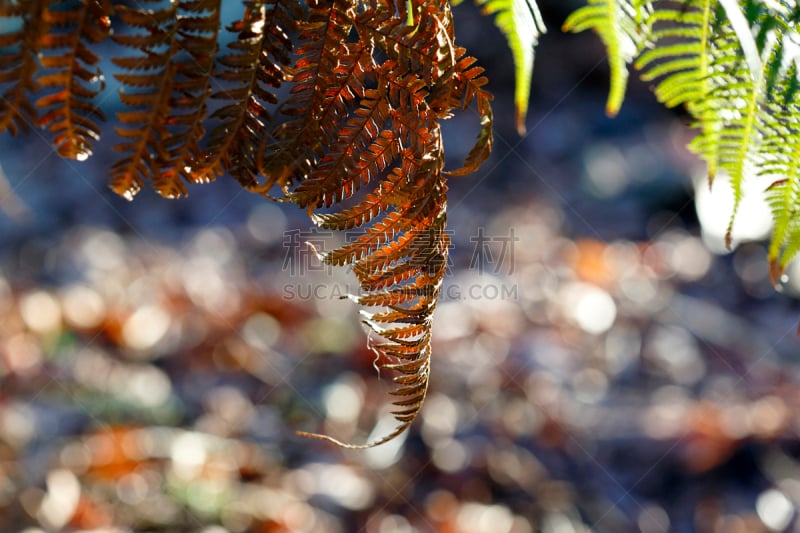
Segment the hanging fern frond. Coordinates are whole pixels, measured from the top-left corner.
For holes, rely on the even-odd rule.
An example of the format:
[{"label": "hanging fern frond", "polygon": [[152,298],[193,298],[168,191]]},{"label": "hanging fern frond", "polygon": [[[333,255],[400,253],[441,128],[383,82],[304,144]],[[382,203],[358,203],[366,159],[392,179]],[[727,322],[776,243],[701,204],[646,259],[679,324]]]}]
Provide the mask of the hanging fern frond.
[{"label": "hanging fern frond", "polygon": [[477,0],[484,13],[490,15],[495,15],[495,24],[503,33],[512,52],[515,68],[515,93],[516,127],[519,134],[524,135],[526,129],[525,123],[530,97],[530,91],[534,62],[534,50],[538,42],[539,37],[547,31],[535,0]]},{"label": "hanging fern frond", "polygon": [[[117,6],[117,15],[123,24],[140,31],[132,34],[116,34],[112,37],[118,43],[140,51],[140,55],[113,58],[114,64],[128,72],[114,74],[123,85],[119,95],[122,103],[135,110],[120,112],[116,115],[122,126],[116,128],[117,134],[126,140],[116,145],[115,149],[126,154],[124,158],[116,162],[112,169],[111,189],[129,200],[139,192],[145,180],[152,180],[160,175],[163,162],[169,160],[163,143],[169,134],[165,120],[170,113],[170,99],[175,68],[171,61],[178,51],[177,33],[178,29],[178,3],[171,3],[159,10],[140,10],[122,6]],[[153,4],[159,0],[146,0]]]},{"label": "hanging fern frond", "polygon": [[119,99],[134,110],[117,113],[123,126],[116,131],[125,141],[117,145],[115,149],[128,154],[114,165],[112,173],[112,189],[129,199],[138,192],[144,180],[151,180],[156,191],[169,199],[187,195],[183,180],[191,182],[208,180],[208,174],[197,174],[193,169],[193,162],[201,159],[200,141],[204,133],[202,124],[209,92],[213,61],[216,55],[219,20],[219,0],[173,2],[157,11],[118,6],[118,15],[122,22],[139,32],[113,36],[116,42],[139,50],[143,55],[114,58],[114,63],[128,72],[114,75],[124,86]]},{"label": "hanging fern frond", "polygon": [[111,7],[108,3],[95,0],[86,0],[77,4],[72,0],[58,0],[49,4],[42,14],[50,31],[40,41],[40,62],[44,70],[37,79],[40,87],[49,92],[37,100],[36,105],[46,111],[39,121],[40,125],[45,126],[55,135],[53,143],[62,157],[85,161],[92,153],[92,142],[99,140],[100,132],[97,121],[105,120],[105,116],[93,101],[104,88],[103,75],[96,66],[99,60],[96,54],[90,50],[89,45],[99,43],[109,35]]},{"label": "hanging fern frond", "polygon": [[[390,111],[389,103],[386,94],[388,86],[379,84],[376,89],[366,89],[357,107],[346,122],[339,129],[336,139],[308,172],[308,178],[298,185],[288,197],[300,206],[329,207],[336,202],[350,197],[364,185],[370,182],[373,176],[379,176],[400,152],[400,140],[388,123]],[[387,78],[384,83],[392,83]]]},{"label": "hanging fern frond", "polygon": [[[800,252],[800,118],[800,101],[798,94],[799,86],[797,58],[789,58],[788,65],[777,65],[773,62],[773,70],[784,70],[783,75],[775,75],[780,78],[773,86],[768,85],[767,95],[768,99],[767,108],[763,121],[763,137],[759,163],[759,174],[773,181],[765,193],[773,215],[774,225],[768,255],[772,282],[777,284],[787,264]],[[780,47],[774,57],[783,59]]]},{"label": "hanging fern frond", "polygon": [[[99,136],[97,121],[104,117],[93,101],[104,85],[91,46],[103,40],[114,26],[113,42],[133,52],[113,58],[123,111],[117,112],[120,159],[111,168],[111,189],[130,200],[148,181],[160,195],[171,198],[187,195],[186,183],[207,182],[226,172],[249,190],[305,208],[315,223],[332,231],[361,230],[361,235],[323,258],[329,265],[352,266],[362,292],[352,297],[363,306],[377,309],[365,314],[364,325],[382,339],[370,344],[379,366],[394,373],[396,430],[368,444],[352,446],[322,435],[313,435],[345,446],[370,447],[390,440],[406,429],[419,413],[427,390],[431,351],[431,322],[447,264],[449,241],[446,229],[446,176],[471,173],[488,157],[493,144],[491,107],[483,70],[456,42],[449,0],[244,0],[242,17],[228,28],[234,37],[226,52],[218,56],[221,0],[140,0],[110,5],[108,0],[23,0],[0,4],[0,21],[20,23],[0,36],[0,85],[5,90],[0,113],[0,128],[16,133],[36,120],[36,108],[28,103],[33,93],[44,90],[36,105],[46,111],[41,123],[51,128],[60,155],[85,160]],[[534,0],[488,0],[481,3],[496,19],[511,43],[518,69],[518,126],[523,126],[533,47],[543,26]],[[481,130],[462,167],[445,173],[441,121],[469,108],[476,109]],[[207,118],[208,101],[213,98],[221,103]],[[278,89],[288,84],[288,95],[280,99]]]},{"label": "hanging fern frond", "polygon": [[0,34],[0,132],[7,131],[14,135],[20,132],[26,132],[34,125],[38,123],[38,115],[33,103],[33,95],[38,92],[39,86],[35,78],[39,68],[37,56],[39,52],[41,38],[48,32],[48,25],[44,16],[46,0],[24,0],[16,2],[0,2],[0,18],[5,20],[10,32]]},{"label": "hanging fern frond", "polygon": [[[726,244],[730,248],[733,223],[742,199],[744,181],[768,175],[774,182],[767,193],[776,221],[770,253],[771,271],[775,280],[795,251],[790,243],[794,234],[796,173],[792,163],[796,157],[793,145],[796,117],[791,114],[796,96],[796,68],[787,68],[784,53],[788,48],[796,50],[794,26],[798,7],[779,2],[768,5],[748,0],[739,5],[717,3],[710,0],[686,0],[679,4],[659,4],[653,15],[650,49],[642,53],[636,63],[646,81],[657,80],[655,92],[659,100],[669,106],[684,104],[695,119],[699,132],[689,146],[707,162],[710,184],[720,167],[728,173],[734,195],[734,205],[725,236]],[[738,29],[734,29],[730,18],[736,16]],[[745,54],[744,47],[756,49]]]},{"label": "hanging fern frond", "polygon": [[[800,116],[798,68],[800,35],[795,31],[800,19],[800,4],[787,0],[764,2],[757,0],[732,1],[685,0],[673,2],[656,2],[648,23],[650,28],[644,50],[636,62],[644,81],[656,81],[655,94],[667,106],[685,105],[700,130],[689,146],[707,162],[710,184],[720,168],[729,175],[734,197],[734,204],[725,237],[726,244],[730,249],[733,224],[742,199],[745,181],[765,178],[771,181],[765,193],[775,221],[769,253],[771,279],[777,282],[787,264],[800,252],[800,167]],[[612,59],[612,87],[609,102],[620,102],[622,93],[615,88],[614,62],[619,72],[626,56],[620,55],[618,41],[633,37],[630,23],[625,30],[611,20],[619,8],[631,15],[647,3],[632,4],[624,0],[618,2],[589,0],[589,5],[574,12],[564,26],[573,30],[595,28],[600,32]]]},{"label": "hanging fern frond", "polygon": [[[746,66],[739,61],[739,71],[732,76],[730,72],[725,76],[731,80],[730,84],[717,86],[712,93],[717,98],[740,102],[736,109],[730,109],[730,118],[721,120],[719,135],[715,135],[712,142],[707,141],[706,137],[702,132],[689,147],[702,147],[702,150],[712,150],[718,157],[718,165],[727,171],[734,194],[734,203],[725,237],[726,246],[730,249],[733,224],[742,200],[744,179],[754,177],[758,172],[752,162],[760,147],[761,135],[759,128],[760,115],[764,101],[764,70],[756,74],[756,78],[750,76]],[[730,64],[734,64],[732,55]]]},{"label": "hanging fern frond", "polygon": [[[774,159],[776,145],[764,145],[768,125],[773,119],[774,113],[769,101],[775,97],[774,86],[783,75],[781,34],[771,31],[760,34],[751,44],[758,47],[756,60],[747,61],[742,49],[741,30],[737,33],[718,6],[715,18],[720,23],[710,25],[714,30],[711,40],[710,56],[713,66],[707,81],[710,90],[704,98],[689,107],[701,124],[701,131],[689,146],[708,162],[711,180],[717,167],[725,170],[729,176],[734,198],[734,204],[725,237],[726,247],[731,247],[733,225],[742,200],[744,182],[764,174],[763,165]],[[780,21],[759,3],[749,2],[745,10],[754,35]]]},{"label": "hanging fern frond", "polygon": [[[384,340],[371,344],[380,367],[395,372],[395,418],[398,424],[393,432],[365,445],[349,445],[324,435],[303,433],[349,447],[371,447],[390,440],[406,429],[418,415],[427,391],[431,352],[430,325],[447,264],[449,242],[445,221],[446,192],[443,147],[438,120],[449,117],[454,109],[464,109],[476,102],[483,128],[466,164],[471,169],[485,158],[491,145],[490,96],[483,89],[486,81],[473,59],[453,44],[452,17],[447,2],[425,2],[414,12],[415,27],[408,28],[404,1],[374,0],[353,20],[360,46],[369,51],[369,60],[360,63],[358,88],[346,91],[351,98],[334,98],[338,128],[332,137],[318,130],[319,138],[306,141],[318,148],[309,157],[307,178],[289,191],[286,198],[312,210],[335,207],[358,193],[364,198],[353,206],[331,213],[314,213],[313,220],[327,228],[341,230],[361,228],[364,232],[349,243],[322,256],[325,263],[333,265],[352,265],[362,292],[352,298],[362,305],[389,309],[365,314],[365,324]],[[335,88],[343,86],[335,72],[331,72]],[[321,106],[318,113],[324,116],[333,105]],[[312,135],[313,129],[299,129],[302,135]]]},{"label": "hanging fern frond", "polygon": [[711,40],[714,21],[715,0],[690,0],[681,4],[660,6],[655,11],[652,17],[651,43],[635,62],[636,68],[642,70],[641,78],[645,81],[659,80],[654,90],[659,101],[670,107],[685,104],[691,107],[708,96],[710,89],[711,66],[713,61]]},{"label": "hanging fern frond", "polygon": [[214,93],[211,97],[225,102],[211,116],[219,122],[211,131],[201,167],[195,172],[210,179],[227,171],[245,187],[252,190],[258,190],[261,140],[271,130],[273,117],[267,108],[279,102],[274,92],[285,80],[293,46],[290,36],[296,31],[297,21],[304,17],[302,4],[297,0],[275,0],[246,2],[243,16],[227,29],[237,35],[228,47],[232,52],[218,58],[222,68],[217,71],[216,78],[225,88]]},{"label": "hanging fern frond", "polygon": [[606,112],[610,116],[616,115],[623,101],[627,85],[628,75],[627,65],[631,62],[649,36],[650,16],[652,12],[652,2],[648,0],[589,0],[587,5],[573,12],[563,24],[564,31],[580,32],[589,29],[594,30],[599,36],[607,49],[611,80]]},{"label": "hanging fern frond", "polygon": [[[333,142],[340,120],[347,115],[347,111],[355,98],[362,96],[365,71],[371,68],[368,64],[369,54],[362,54],[363,43],[353,42],[350,35],[358,4],[349,0],[309,2],[307,19],[299,24],[300,33],[291,78],[292,86],[290,95],[281,106],[281,114],[289,119],[275,126],[263,136],[258,146],[259,169],[267,181],[258,189],[265,193],[276,183],[285,188],[304,181],[325,151],[325,147]],[[291,201],[300,201],[297,196]],[[307,205],[301,200],[298,205]]]},{"label": "hanging fern frond", "polygon": [[[716,74],[721,74],[721,59],[730,64],[731,56],[722,56],[722,51],[735,49],[735,35],[731,32],[719,32],[722,12],[718,7],[715,0],[689,0],[679,4],[659,5],[652,17],[651,44],[636,61],[635,66],[643,72],[641,76],[644,81],[658,81],[654,91],[658,100],[670,107],[685,105],[687,109],[696,119],[703,135],[694,143],[695,151],[701,154],[707,162],[709,178],[712,182],[717,172],[718,156],[716,152],[722,127],[718,110],[723,100],[712,98]],[[718,90],[715,94],[719,97],[723,96]]]},{"label": "hanging fern frond", "polygon": [[[475,144],[470,151],[462,167],[458,169],[445,172],[451,176],[462,176],[474,172],[491,153],[493,146],[493,116],[490,103],[493,97],[484,88],[489,80],[483,75],[484,69],[475,65],[476,59],[466,55],[466,49],[457,47],[455,53],[457,59],[454,68],[454,82],[449,90],[450,108],[466,110],[472,102],[475,102],[479,117],[481,127]],[[447,118],[444,114],[439,118]]]},{"label": "hanging fern frond", "polygon": [[153,186],[163,197],[174,198],[188,194],[183,182],[194,183],[209,181],[212,176],[196,172],[195,168],[203,158],[201,142],[205,134],[203,123],[206,114],[217,48],[221,0],[196,1],[179,3],[179,15],[176,41],[180,51],[171,60],[173,80],[168,103],[169,112],[165,121],[170,130],[164,141],[163,147],[167,158],[160,162],[158,175],[153,177]]},{"label": "hanging fern frond", "polygon": [[[311,435],[351,447],[370,447],[394,438],[414,421],[426,396],[431,356],[431,322],[447,265],[449,241],[446,228],[446,177],[472,173],[488,156],[493,146],[491,100],[483,70],[456,43],[449,0],[244,0],[240,18],[229,27],[234,39],[218,58],[221,0],[139,0],[111,5],[109,0],[0,0],[0,130],[14,134],[37,124],[48,127],[61,156],[85,160],[99,136],[97,99],[104,83],[93,48],[115,28],[113,40],[134,53],[113,59],[122,87],[119,97],[126,110],[118,113],[121,159],[112,168],[111,187],[131,199],[147,180],[164,197],[185,196],[188,183],[207,182],[227,172],[250,191],[304,208],[317,225],[333,231],[362,231],[355,239],[321,257],[327,265],[352,266],[361,291],[351,297],[364,307],[364,325],[382,339],[370,343],[379,366],[394,373],[395,431],[368,444],[351,446],[323,435]],[[628,64],[641,52],[636,64],[645,80],[654,82],[656,97],[669,106],[685,105],[699,131],[690,147],[707,162],[711,180],[719,168],[730,175],[735,200],[727,241],[747,180],[764,180],[776,223],[769,254],[774,281],[800,249],[800,83],[798,79],[800,6],[789,0],[590,0],[563,24],[568,31],[595,30],[607,48],[611,75],[607,114],[616,114],[625,95]],[[494,14],[513,51],[516,70],[517,129],[524,130],[534,46],[544,28],[535,0],[476,0],[486,14]],[[468,107],[476,109],[481,129],[461,168],[445,171],[441,121]],[[210,98],[220,105],[206,117]]]}]

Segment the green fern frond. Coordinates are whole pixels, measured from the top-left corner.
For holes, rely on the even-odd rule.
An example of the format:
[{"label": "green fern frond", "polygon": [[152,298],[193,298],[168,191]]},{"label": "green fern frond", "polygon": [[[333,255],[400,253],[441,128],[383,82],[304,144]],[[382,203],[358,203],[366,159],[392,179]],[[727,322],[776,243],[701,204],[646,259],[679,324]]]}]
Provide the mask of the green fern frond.
[{"label": "green fern frond", "polygon": [[774,225],[768,253],[772,281],[776,284],[786,266],[800,252],[800,100],[797,93],[800,86],[796,63],[792,61],[769,95],[768,113],[765,119],[764,133],[759,168],[759,174],[773,180],[766,192],[766,198],[773,215]]},{"label": "green fern frond", "polygon": [[[773,214],[774,226],[768,254],[770,266],[770,276],[773,283],[777,282],[789,261],[795,256],[800,248],[800,221],[797,216],[800,205],[800,183],[796,169],[791,169],[795,171],[770,185],[766,192],[767,201]],[[796,143],[796,139],[792,139],[794,151],[800,149]]]},{"label": "green fern frond", "polygon": [[649,36],[652,7],[650,0],[589,0],[587,5],[573,12],[563,24],[563,31],[579,32],[589,29],[594,30],[602,40],[607,50],[611,81],[605,112],[610,116],[616,115],[620,108],[626,91],[628,76],[627,66],[633,59]]},{"label": "green fern frond", "polygon": [[743,186],[745,179],[753,179],[758,173],[758,162],[763,134],[764,106],[766,102],[765,82],[768,75],[763,68],[753,78],[747,64],[743,61],[737,44],[715,57],[716,68],[725,70],[713,77],[713,87],[701,111],[700,119],[707,125],[689,146],[702,155],[712,169],[714,156],[718,166],[726,171],[729,177],[734,197],[734,203],[725,237],[726,246],[730,249],[733,224],[743,197]]},{"label": "green fern frond", "polygon": [[515,92],[516,128],[520,135],[524,134],[526,129],[525,123],[530,95],[531,81],[534,63],[534,50],[539,38],[546,30],[541,14],[535,0],[477,0],[484,13],[490,15],[495,15],[495,23],[505,36],[512,52],[515,68]]},{"label": "green fern frond", "polygon": [[691,0],[680,6],[666,6],[657,8],[652,17],[651,46],[641,54],[635,63],[636,68],[642,70],[641,78],[645,81],[660,79],[654,91],[659,101],[670,107],[685,104],[691,106],[705,97],[709,91],[711,37],[713,16],[713,0]]},{"label": "green fern frond", "polygon": [[[734,204],[725,238],[726,246],[730,248],[733,224],[743,197],[744,180],[752,180],[766,173],[770,165],[784,148],[773,141],[768,142],[770,126],[774,122],[775,104],[771,101],[777,96],[774,88],[786,74],[782,58],[784,47],[782,41],[786,35],[783,31],[758,32],[764,28],[787,22],[758,4],[746,2],[744,12],[756,38],[751,40],[750,45],[759,47],[757,59],[747,60],[742,50],[743,30],[734,31],[729,20],[718,10],[715,16],[718,22],[710,25],[715,31],[711,38],[708,53],[712,65],[707,81],[708,91],[701,100],[693,102],[688,108],[700,122],[701,132],[689,146],[697,152],[708,162],[711,180],[717,166],[728,173],[734,196]],[[783,215],[776,210],[776,220],[780,220]],[[777,194],[781,187],[776,187],[772,194]],[[783,179],[777,176],[773,181]]]},{"label": "green fern frond", "polygon": [[[657,99],[669,107],[684,105],[696,120],[696,124],[702,133],[694,143],[694,151],[701,154],[707,162],[709,178],[712,183],[717,170],[719,134],[722,130],[718,110],[725,103],[713,99],[714,77],[724,65],[721,51],[736,46],[735,35],[731,32],[722,33],[713,31],[720,24],[715,0],[688,0],[677,6],[667,5],[658,7],[652,16],[651,46],[642,53],[635,63],[636,68],[642,70],[642,80],[647,81],[658,80],[655,90]],[[731,63],[729,55],[724,63]]]},{"label": "green fern frond", "polygon": [[746,178],[755,175],[751,157],[758,148],[759,139],[758,122],[759,106],[762,101],[762,91],[763,71],[762,77],[753,81],[752,86],[747,87],[748,82],[740,81],[746,90],[740,92],[745,99],[744,105],[740,110],[737,119],[725,122],[719,137],[719,147],[718,151],[720,167],[728,171],[734,196],[734,204],[725,237],[726,247],[731,248],[731,235],[734,221],[743,197],[743,183]]}]

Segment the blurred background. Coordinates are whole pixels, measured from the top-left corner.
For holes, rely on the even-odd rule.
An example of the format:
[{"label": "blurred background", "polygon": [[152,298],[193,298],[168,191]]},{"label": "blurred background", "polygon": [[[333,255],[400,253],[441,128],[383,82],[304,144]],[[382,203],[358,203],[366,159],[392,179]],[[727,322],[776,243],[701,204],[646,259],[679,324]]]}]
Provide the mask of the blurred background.
[{"label": "blurred background", "polygon": [[[729,254],[720,241],[730,212],[730,192],[721,178],[709,193],[702,164],[684,148],[692,135],[685,115],[661,108],[647,86],[632,78],[627,100],[616,120],[603,116],[608,77],[603,48],[595,35],[561,35],[560,24],[580,2],[541,2],[549,30],[538,47],[527,136],[513,130],[513,66],[502,35],[470,4],[456,8],[457,37],[486,68],[495,98],[496,150],[478,173],[450,181],[451,270],[436,314],[431,386],[422,415],[409,431],[389,444],[362,453],[295,436],[295,430],[322,431],[359,443],[388,431],[389,377],[377,373],[355,305],[339,298],[356,284],[346,269],[323,269],[303,243],[331,248],[345,237],[315,231],[303,211],[269,203],[226,179],[191,189],[189,199],[167,202],[146,189],[130,204],[106,188],[112,133],[93,158],[81,163],[60,160],[39,130],[20,138],[0,137],[0,164],[5,175],[0,226],[0,531],[319,532],[411,533],[737,532],[800,531],[800,368],[798,335],[800,271],[776,289],[769,281],[763,240],[770,225],[768,210],[757,200],[743,207],[734,233],[739,245]],[[444,124],[450,167],[463,160],[477,130],[476,117],[469,111]],[[117,90],[110,76],[106,95]]]}]

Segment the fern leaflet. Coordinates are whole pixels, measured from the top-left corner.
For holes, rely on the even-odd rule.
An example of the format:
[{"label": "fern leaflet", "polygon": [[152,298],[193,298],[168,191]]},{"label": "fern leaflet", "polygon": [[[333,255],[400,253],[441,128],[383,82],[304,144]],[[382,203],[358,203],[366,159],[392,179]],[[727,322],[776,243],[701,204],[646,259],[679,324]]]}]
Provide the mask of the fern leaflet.
[{"label": "fern leaflet", "polygon": [[495,23],[505,36],[512,52],[515,66],[515,92],[516,126],[520,136],[525,133],[525,119],[527,113],[534,62],[534,49],[538,42],[539,36],[547,31],[535,0],[477,0],[478,4],[482,6],[484,13],[495,15]]},{"label": "fern leaflet", "polygon": [[649,35],[650,15],[652,11],[651,0],[589,0],[588,4],[572,13],[563,24],[564,31],[578,32],[591,29],[598,33],[607,50],[611,79],[610,89],[605,112],[610,116],[617,115],[625,95],[628,76],[627,64],[631,62]]}]

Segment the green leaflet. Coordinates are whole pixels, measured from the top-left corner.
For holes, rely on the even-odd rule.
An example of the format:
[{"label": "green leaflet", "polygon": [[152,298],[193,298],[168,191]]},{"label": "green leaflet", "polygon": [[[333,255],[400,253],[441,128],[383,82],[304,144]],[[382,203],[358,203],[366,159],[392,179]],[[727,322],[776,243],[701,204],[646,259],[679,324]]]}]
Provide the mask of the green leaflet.
[{"label": "green leaflet", "polygon": [[525,120],[527,114],[534,60],[534,48],[537,44],[539,36],[547,31],[535,0],[476,0],[477,4],[481,6],[484,14],[495,14],[495,24],[503,33],[507,40],[513,56],[515,67],[515,92],[516,126],[520,135],[525,133]]},{"label": "green leaflet", "polygon": [[[796,57],[787,62],[782,61],[776,68],[787,67],[772,89],[767,91],[768,101],[765,107],[762,130],[763,136],[758,162],[759,175],[769,178],[772,182],[766,191],[767,201],[773,213],[774,227],[768,254],[772,281],[777,282],[788,263],[800,250],[800,219],[797,215],[800,208],[800,103],[797,98],[800,85],[798,79]],[[783,56],[783,48],[779,48],[773,56],[777,57]]]},{"label": "green leaflet", "polygon": [[650,39],[653,45],[642,53],[635,63],[636,68],[642,71],[641,78],[645,81],[658,81],[654,89],[657,99],[669,107],[685,105],[695,119],[704,136],[694,150],[702,154],[708,165],[709,175],[712,181],[717,169],[716,142],[705,142],[716,138],[720,130],[715,111],[717,106],[713,105],[710,100],[712,85],[711,65],[712,61],[712,25],[715,20],[714,0],[691,0],[681,5],[666,6],[655,10],[652,19],[652,31]]},{"label": "green leaflet", "polygon": [[[728,173],[734,196],[734,204],[725,237],[726,246],[730,248],[733,225],[743,197],[743,185],[745,180],[754,179],[758,173],[757,161],[762,137],[763,114],[766,92],[766,82],[770,75],[765,69],[770,66],[759,57],[753,58],[755,43],[751,35],[745,33],[750,30],[741,27],[743,21],[737,18],[738,29],[734,28],[729,19],[732,8],[712,7],[712,3],[704,2],[703,15],[706,25],[702,32],[706,62],[704,71],[698,73],[705,89],[696,100],[686,102],[687,108],[697,120],[700,131],[689,147],[707,161],[710,184],[719,167]],[[756,24],[759,11],[747,10],[753,18],[749,23]],[[743,41],[749,51],[746,55],[743,51]],[[743,17],[742,12],[735,10],[736,17]]]},{"label": "green leaflet", "polygon": [[611,78],[609,94],[605,112],[610,116],[616,115],[620,108],[624,98],[628,76],[627,64],[631,62],[647,38],[652,10],[651,2],[647,0],[589,0],[587,5],[575,11],[568,17],[563,26],[564,31],[580,32],[589,29],[594,30],[602,40],[607,50]]},{"label": "green leaflet", "polygon": [[[755,2],[743,2],[743,10],[759,50],[760,70],[745,93],[751,114],[738,121],[736,131],[750,126],[751,136],[741,140],[740,150],[742,166],[749,165],[746,175],[731,174],[734,185],[740,186],[740,179],[767,178],[771,183],[766,189],[766,198],[772,211],[774,224],[769,250],[770,272],[773,282],[777,282],[786,266],[800,251],[800,219],[798,215],[800,208],[800,102],[798,98],[798,62],[800,51],[797,46],[798,35],[795,29],[800,8],[787,2],[774,3],[767,7]],[[738,76],[743,81],[747,73],[740,69]],[[740,169],[731,164],[729,170],[735,172]],[[748,86],[740,80],[740,86]]]},{"label": "green leaflet", "polygon": [[759,53],[758,48],[751,30],[751,24],[742,10],[742,7],[737,0],[718,0],[725,11],[730,24],[736,34],[740,44],[741,51],[743,52],[752,76],[755,79],[759,76],[762,70],[761,59]]}]

